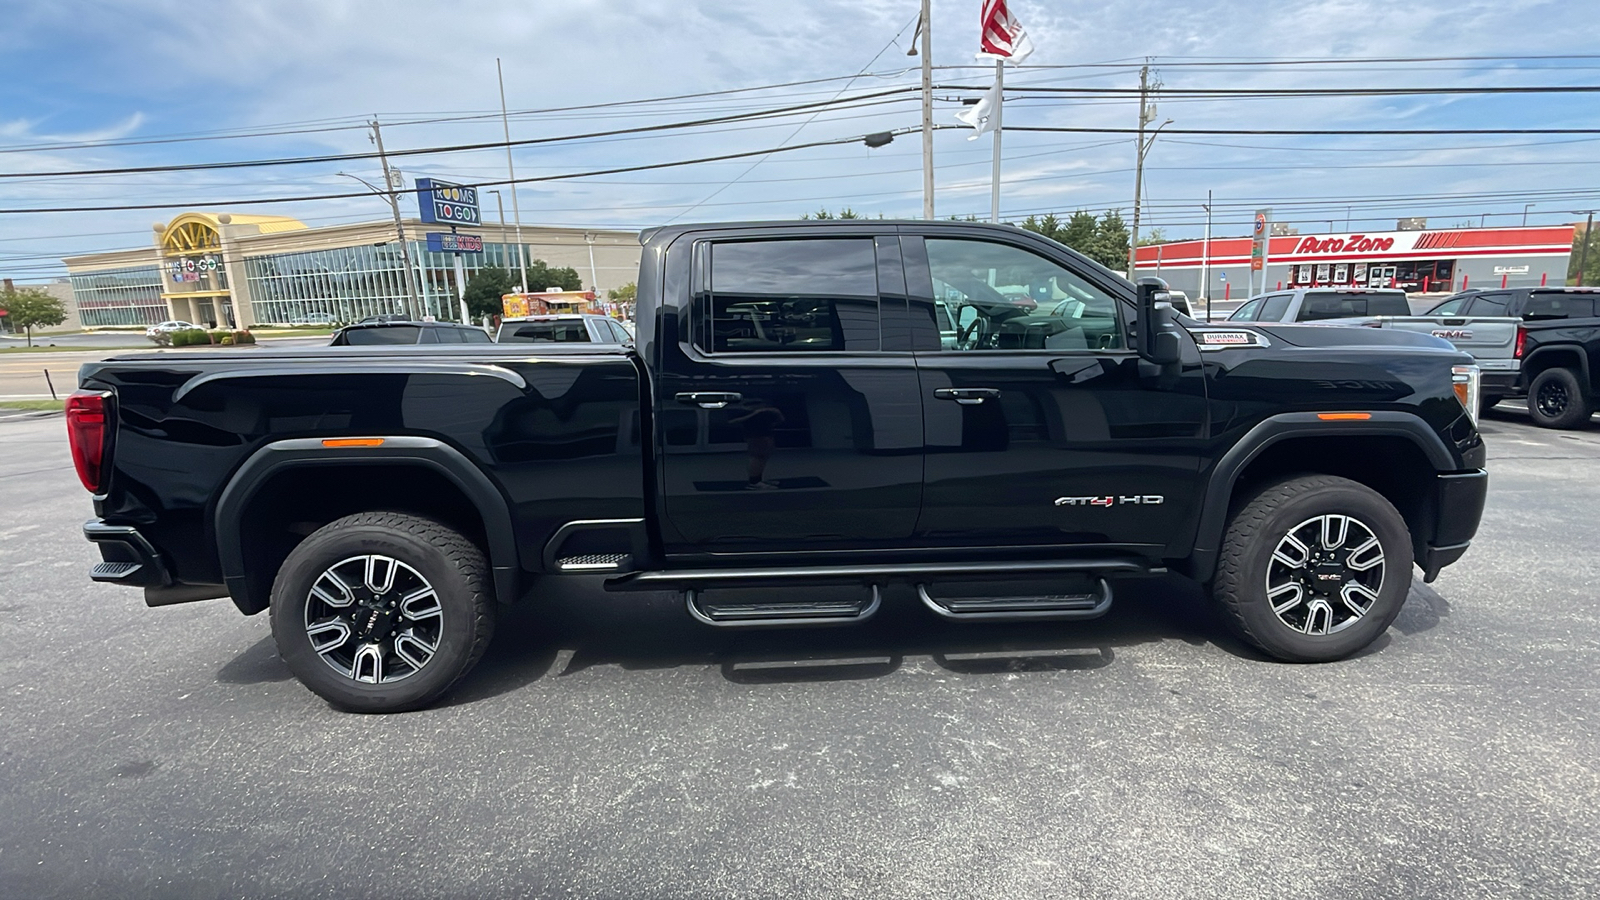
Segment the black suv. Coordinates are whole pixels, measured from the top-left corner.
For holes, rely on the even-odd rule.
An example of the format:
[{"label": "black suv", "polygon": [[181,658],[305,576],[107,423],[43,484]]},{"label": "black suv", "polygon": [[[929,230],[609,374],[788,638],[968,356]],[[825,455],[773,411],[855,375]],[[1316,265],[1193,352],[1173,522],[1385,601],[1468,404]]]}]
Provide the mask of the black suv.
[{"label": "black suv", "polygon": [[1476,317],[1508,316],[1520,318],[1513,357],[1521,362],[1519,373],[1509,373],[1508,384],[1485,379],[1483,387],[1486,407],[1506,397],[1527,397],[1530,415],[1536,426],[1570,429],[1588,421],[1600,396],[1600,298],[1600,287],[1536,287],[1466,291],[1444,300],[1426,315]]},{"label": "black suv", "polygon": [[354,324],[341,329],[333,335],[329,346],[433,344],[480,344],[493,343],[488,334],[481,328],[453,323],[405,321],[376,321]]}]

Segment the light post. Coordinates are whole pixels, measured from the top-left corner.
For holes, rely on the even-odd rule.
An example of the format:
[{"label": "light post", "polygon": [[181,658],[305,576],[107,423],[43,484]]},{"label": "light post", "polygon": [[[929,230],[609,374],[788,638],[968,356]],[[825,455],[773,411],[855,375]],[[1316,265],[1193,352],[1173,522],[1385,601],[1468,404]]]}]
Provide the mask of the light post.
[{"label": "light post", "polygon": [[1529,209],[1538,204],[1534,203],[1525,203],[1522,221],[1522,226],[1526,227],[1528,214]]},{"label": "light post", "polygon": [[413,280],[410,257],[401,217],[398,200],[394,191],[383,191],[359,176],[341,171],[335,175],[351,178],[361,183],[373,193],[386,198],[392,209],[397,238],[401,251],[405,286],[408,300],[408,313],[415,319],[420,320],[422,316],[416,284]]},{"label": "light post", "polygon": [[[1169,118],[1160,125],[1146,138],[1140,135],[1136,157],[1136,177],[1132,225],[1128,255],[1127,277],[1133,279],[1138,242],[1142,184],[1142,172],[1145,160],[1150,148],[1161,130],[1174,121]],[[1141,112],[1141,128],[1147,121]],[[1150,109],[1150,118],[1153,118],[1153,109]]]}]

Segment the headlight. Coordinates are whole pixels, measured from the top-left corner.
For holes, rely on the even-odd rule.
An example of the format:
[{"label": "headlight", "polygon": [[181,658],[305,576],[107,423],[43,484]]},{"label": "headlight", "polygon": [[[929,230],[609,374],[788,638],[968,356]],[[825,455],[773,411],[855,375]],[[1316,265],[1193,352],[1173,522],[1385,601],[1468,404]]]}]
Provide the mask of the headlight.
[{"label": "headlight", "polygon": [[1452,379],[1454,391],[1474,425],[1478,424],[1481,371],[1477,365],[1452,366]]}]

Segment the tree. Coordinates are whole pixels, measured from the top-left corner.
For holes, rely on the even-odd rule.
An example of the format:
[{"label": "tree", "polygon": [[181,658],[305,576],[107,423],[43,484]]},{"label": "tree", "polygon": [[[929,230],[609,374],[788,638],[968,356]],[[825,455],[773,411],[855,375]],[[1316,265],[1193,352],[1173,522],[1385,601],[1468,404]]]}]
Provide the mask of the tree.
[{"label": "tree", "polygon": [[1162,228],[1155,228],[1139,239],[1139,246],[1147,246],[1165,243],[1168,241]]},{"label": "tree", "polygon": [[480,269],[469,278],[464,291],[464,298],[470,314],[479,317],[502,315],[502,294],[511,293],[515,286],[511,273],[505,269],[497,266],[489,266]]},{"label": "tree", "polygon": [[531,292],[542,292],[550,288],[568,291],[582,290],[582,280],[577,271],[571,267],[553,268],[541,260],[532,260],[527,265],[527,277],[529,282],[524,289]]},{"label": "tree", "polygon": [[626,303],[631,303],[636,302],[637,286],[634,282],[630,282],[620,287],[607,291],[607,298],[613,302]]},{"label": "tree", "polygon": [[1031,216],[1022,223],[1022,227],[1040,234],[1073,249],[1092,257],[1097,233],[1097,221],[1092,214],[1084,210],[1077,210],[1064,224],[1052,213],[1039,220]]},{"label": "tree", "polygon": [[801,220],[808,220],[859,219],[863,217],[847,206],[835,215],[824,207],[813,213],[802,214]]},{"label": "tree", "polygon": [[[1600,234],[1585,233],[1581,225],[1575,233],[1566,281],[1569,285],[1578,286],[1577,277],[1580,264],[1585,265],[1583,276],[1584,285],[1600,285]],[[1587,261],[1584,260],[1584,245],[1587,237]]]},{"label": "tree", "polygon": [[1107,210],[1096,226],[1090,250],[1083,251],[1092,259],[1107,267],[1120,272],[1127,267],[1127,257],[1130,235],[1119,210]]},{"label": "tree", "polygon": [[58,325],[65,321],[67,314],[64,304],[42,288],[23,287],[0,290],[0,309],[6,310],[14,328],[24,329],[27,336],[27,345],[31,347],[31,332],[33,327]]}]

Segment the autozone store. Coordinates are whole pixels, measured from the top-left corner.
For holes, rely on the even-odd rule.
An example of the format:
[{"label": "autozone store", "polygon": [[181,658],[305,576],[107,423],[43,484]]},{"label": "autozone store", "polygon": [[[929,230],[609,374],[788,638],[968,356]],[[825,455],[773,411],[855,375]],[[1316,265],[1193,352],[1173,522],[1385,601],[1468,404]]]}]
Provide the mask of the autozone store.
[{"label": "autozone store", "polygon": [[[1415,293],[1447,293],[1473,287],[1564,285],[1574,234],[1573,225],[1535,227],[1440,229],[1274,236],[1270,240],[1265,285],[1271,289],[1316,286],[1396,287]],[[1137,276],[1156,275],[1195,298],[1209,295],[1202,287],[1202,271],[1211,297],[1242,299],[1249,290],[1251,238],[1227,238],[1181,241],[1138,247],[1135,272]]]}]

